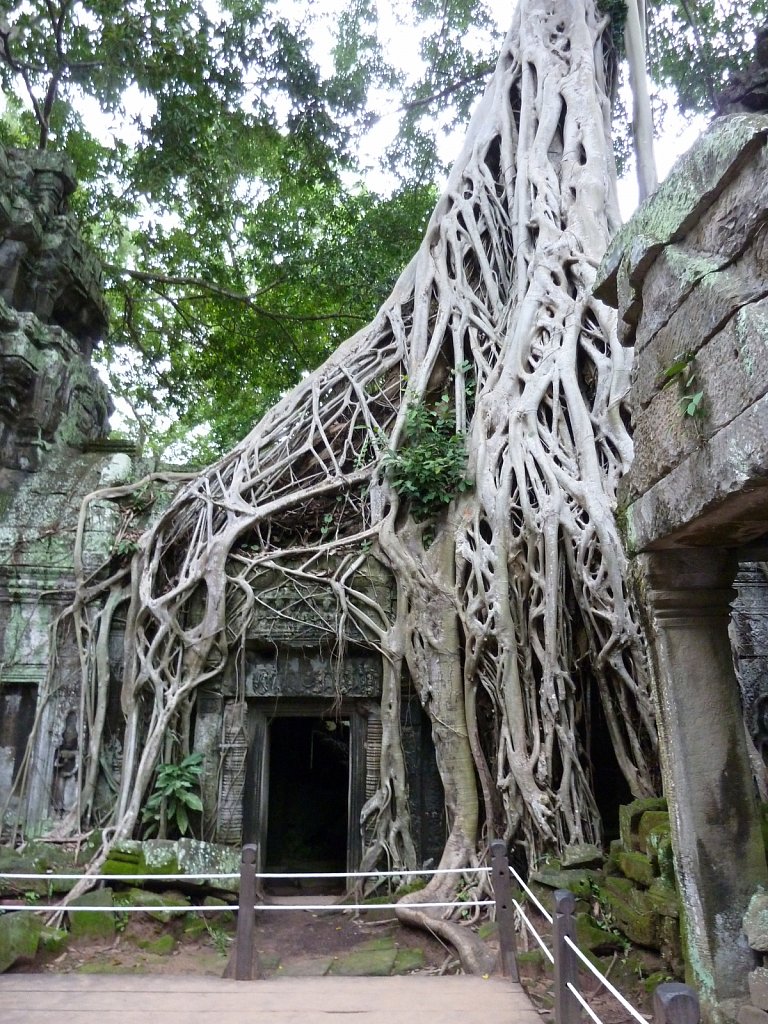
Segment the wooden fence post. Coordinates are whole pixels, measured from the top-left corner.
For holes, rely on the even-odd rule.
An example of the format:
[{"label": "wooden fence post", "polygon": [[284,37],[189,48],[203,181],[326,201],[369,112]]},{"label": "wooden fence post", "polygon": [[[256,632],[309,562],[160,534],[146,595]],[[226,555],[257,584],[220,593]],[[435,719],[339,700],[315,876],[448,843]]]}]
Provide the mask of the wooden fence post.
[{"label": "wooden fence post", "polygon": [[239,980],[254,980],[262,977],[261,965],[254,947],[255,908],[256,888],[255,870],[257,847],[253,844],[247,844],[243,847],[241,862],[236,937],[234,955],[234,979]]},{"label": "wooden fence post", "polygon": [[580,1017],[580,1006],[576,997],[567,987],[569,983],[576,986],[577,982],[577,960],[575,952],[564,940],[568,938],[575,943],[575,923],[573,915],[575,904],[574,894],[567,890],[555,890],[554,897],[553,938],[555,1003],[555,1024],[578,1024]]},{"label": "wooden fence post", "polygon": [[654,1024],[699,1024],[700,1018],[700,1007],[697,993],[692,987],[678,982],[672,982],[659,985],[654,992]]},{"label": "wooden fence post", "polygon": [[502,976],[510,978],[514,982],[520,982],[516,956],[516,940],[514,911],[512,899],[509,867],[505,842],[496,839],[490,845],[492,864],[492,882],[496,906],[496,919],[500,948]]}]

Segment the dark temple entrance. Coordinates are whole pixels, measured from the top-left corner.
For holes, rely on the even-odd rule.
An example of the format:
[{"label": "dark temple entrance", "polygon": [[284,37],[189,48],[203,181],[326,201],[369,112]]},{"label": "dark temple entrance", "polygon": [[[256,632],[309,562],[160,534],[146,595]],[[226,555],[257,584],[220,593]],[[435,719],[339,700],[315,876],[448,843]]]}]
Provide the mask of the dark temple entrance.
[{"label": "dark temple entrance", "polygon": [[267,871],[307,872],[343,871],[347,869],[348,835],[348,812],[350,781],[350,720],[305,716],[277,717],[269,723],[269,767],[266,866]]}]

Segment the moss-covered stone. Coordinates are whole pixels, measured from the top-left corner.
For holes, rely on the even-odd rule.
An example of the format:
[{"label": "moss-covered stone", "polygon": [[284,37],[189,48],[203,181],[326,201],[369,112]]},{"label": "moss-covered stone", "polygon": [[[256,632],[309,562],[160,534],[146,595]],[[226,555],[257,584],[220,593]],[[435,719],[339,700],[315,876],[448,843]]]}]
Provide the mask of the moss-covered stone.
[{"label": "moss-covered stone", "polygon": [[387,976],[391,973],[395,963],[397,952],[393,944],[392,948],[378,949],[359,949],[333,962],[329,973],[344,976]]},{"label": "moss-covered stone", "polygon": [[76,906],[113,907],[113,895],[110,887],[99,890],[94,890],[77,897],[71,901],[69,914],[70,928],[73,940],[94,938],[109,941],[115,937],[115,926],[114,915],[107,911],[75,911]]},{"label": "moss-covered stone", "polygon": [[584,950],[601,954],[622,950],[626,944],[624,939],[615,932],[609,931],[599,926],[591,916],[585,913],[578,913],[575,918],[577,934],[577,945]]},{"label": "moss-covered stone", "polygon": [[661,917],[659,928],[659,947],[661,955],[675,977],[682,978],[685,973],[685,958],[683,944],[681,924],[680,920],[670,917]]},{"label": "moss-covered stone", "polygon": [[606,876],[603,881],[603,887],[607,894],[614,894],[626,898],[635,887],[630,879],[620,875],[615,876]]},{"label": "moss-covered stone", "polygon": [[647,851],[647,843],[649,834],[655,829],[665,827],[669,830],[669,815],[668,811],[660,810],[655,811],[646,811],[640,817],[637,824],[637,835],[640,846],[643,851]]},{"label": "moss-covered stone", "polygon": [[578,897],[589,898],[592,892],[593,886],[597,883],[599,876],[596,871],[589,869],[570,869],[554,870],[548,867],[534,873],[531,877],[533,881],[552,890],[565,889],[572,892]]},{"label": "moss-covered stone", "polygon": [[397,951],[391,973],[393,975],[398,975],[407,974],[420,969],[424,963],[424,955],[423,950],[416,948],[404,948]]},{"label": "moss-covered stone", "polygon": [[[72,858],[64,852],[48,848],[52,844],[28,844],[23,853],[7,846],[0,847],[0,871],[2,875],[39,873],[64,874],[78,873]],[[55,894],[68,892],[74,884],[70,881],[60,881],[55,878],[35,880],[0,877],[0,892],[10,896],[22,896],[26,893],[31,892],[45,898]]]},{"label": "moss-covered stone", "polygon": [[70,934],[66,929],[49,927],[43,927],[40,932],[39,943],[40,948],[47,953],[54,955],[60,953],[66,946],[70,938]]},{"label": "moss-covered stone", "polygon": [[[235,918],[235,914],[232,910],[226,909],[216,909],[214,914],[211,915],[217,923],[221,925],[234,923]],[[203,905],[210,908],[228,908],[229,906],[226,900],[212,896],[207,896],[203,901]]]},{"label": "moss-covered stone", "polygon": [[156,908],[147,911],[147,915],[156,921],[164,923],[173,919],[178,914],[162,908],[190,907],[190,898],[179,892],[173,891],[158,893],[134,887],[119,895],[120,905],[136,907],[143,907]]},{"label": "moss-covered stone", "polygon": [[647,892],[634,888],[624,895],[610,892],[606,893],[608,908],[617,925],[624,935],[635,944],[655,949],[659,949],[659,917],[654,911]]},{"label": "moss-covered stone", "polygon": [[169,934],[165,934],[155,939],[147,939],[139,940],[138,946],[149,953],[156,955],[166,956],[171,954],[176,946],[176,942],[173,936]]},{"label": "moss-covered stone", "polygon": [[665,798],[644,798],[632,802],[619,808],[619,821],[621,842],[626,851],[634,851],[645,852],[645,843],[640,844],[638,833],[639,821],[646,812],[653,811],[667,811],[667,803]]},{"label": "moss-covered stone", "polygon": [[37,952],[40,935],[43,925],[41,917],[30,912],[22,911],[4,914],[0,918],[0,973],[7,971],[13,964],[20,960],[33,959]]},{"label": "moss-covered stone", "polygon": [[560,859],[562,868],[566,869],[579,868],[590,868],[599,869],[606,860],[602,850],[597,845],[589,843],[578,843],[565,848]]},{"label": "moss-covered stone", "polygon": [[648,853],[655,865],[659,876],[670,885],[676,885],[676,880],[671,832],[668,822],[666,825],[658,826],[650,831],[647,838],[646,847]]},{"label": "moss-covered stone", "polygon": [[207,930],[205,921],[200,914],[191,913],[185,916],[184,933],[188,938],[193,939],[199,936]]},{"label": "moss-covered stone", "polygon": [[646,887],[650,885],[654,878],[654,870],[652,862],[646,854],[635,851],[622,851],[616,859],[620,870],[626,877],[639,884]]},{"label": "moss-covered stone", "polygon": [[662,878],[655,878],[649,888],[648,893],[652,907],[660,916],[678,919],[680,915],[680,901],[677,889]]}]

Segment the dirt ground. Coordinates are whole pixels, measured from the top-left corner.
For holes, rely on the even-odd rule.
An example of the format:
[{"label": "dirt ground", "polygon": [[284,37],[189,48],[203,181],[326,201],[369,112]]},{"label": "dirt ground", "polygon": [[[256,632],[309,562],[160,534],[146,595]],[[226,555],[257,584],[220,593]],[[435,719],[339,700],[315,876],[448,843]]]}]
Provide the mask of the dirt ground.
[{"label": "dirt ground", "polygon": [[[190,920],[190,914],[160,922],[143,913],[118,916],[115,938],[72,938],[62,952],[41,952],[34,961],[17,964],[12,970],[19,972],[39,971],[64,973],[78,971],[87,973],[116,972],[191,974],[223,974],[233,948],[235,928],[233,915],[203,911]],[[332,912],[318,905],[317,910],[265,911],[257,912],[254,944],[265,975],[281,971],[290,973],[292,966],[314,960],[335,962],[356,951],[393,946],[397,950],[421,950],[420,964],[410,972],[455,973],[458,969],[455,953],[425,932],[401,927],[393,916],[375,910],[376,921],[349,913]]]},{"label": "dirt ground", "polygon": [[[386,949],[385,962],[390,965],[398,953],[405,969],[393,973],[451,974],[461,970],[453,950],[423,931],[403,927],[385,909],[361,916],[350,912],[332,912],[320,906],[313,910],[259,911],[256,918],[255,948],[263,975],[372,974],[390,973],[380,969],[380,956]],[[233,915],[209,912],[158,921],[145,914],[125,914],[117,919],[118,928],[113,938],[71,940],[62,951],[41,953],[34,961],[16,964],[14,972],[55,972],[223,975],[232,953],[235,927]],[[553,1020],[552,971],[534,949],[520,955],[521,981],[545,1021]],[[637,973],[636,959],[632,968],[616,956],[603,966],[613,983],[650,1019],[650,996]],[[632,1016],[587,973],[582,974],[579,988],[604,1024],[634,1024]],[[499,948],[492,928],[487,928],[489,949]]]}]

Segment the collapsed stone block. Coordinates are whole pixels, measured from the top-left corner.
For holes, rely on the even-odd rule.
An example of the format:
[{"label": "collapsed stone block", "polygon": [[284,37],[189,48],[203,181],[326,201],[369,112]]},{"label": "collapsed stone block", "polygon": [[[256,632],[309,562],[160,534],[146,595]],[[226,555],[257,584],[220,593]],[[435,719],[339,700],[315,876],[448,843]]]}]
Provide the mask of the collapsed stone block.
[{"label": "collapsed stone block", "polygon": [[647,811],[667,811],[667,803],[665,798],[646,798],[634,801],[619,808],[619,821],[621,841],[625,850],[636,850],[644,853],[645,843],[641,845],[638,830],[640,820]]},{"label": "collapsed stone block", "polygon": [[768,969],[765,967],[758,967],[749,974],[749,990],[752,1003],[757,1007],[768,1012]]},{"label": "collapsed stone block", "polygon": [[[105,911],[72,911],[69,915],[71,933],[73,940],[82,939],[102,939],[110,942],[115,936],[115,922],[113,913]],[[86,893],[72,900],[69,906],[74,907],[80,906],[107,907],[113,907],[112,889],[106,888]]]},{"label": "collapsed stone block", "polygon": [[744,930],[750,947],[757,952],[768,952],[768,894],[760,888],[750,900],[743,922]]},{"label": "collapsed stone block", "polygon": [[0,919],[0,973],[5,972],[19,960],[34,958],[37,952],[43,922],[40,916],[30,912],[21,911],[4,914]]}]

